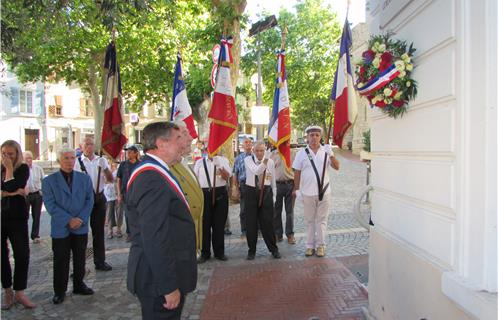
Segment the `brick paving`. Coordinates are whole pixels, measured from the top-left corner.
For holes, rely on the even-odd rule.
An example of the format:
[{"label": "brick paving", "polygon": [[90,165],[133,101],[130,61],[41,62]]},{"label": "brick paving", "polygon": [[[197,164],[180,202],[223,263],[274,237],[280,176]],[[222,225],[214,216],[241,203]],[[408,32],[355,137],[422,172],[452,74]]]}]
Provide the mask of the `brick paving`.
[{"label": "brick paving", "polygon": [[[233,234],[226,237],[226,253],[229,258],[226,262],[211,260],[199,266],[199,273],[197,289],[187,297],[183,313],[181,319],[204,319],[201,315],[204,306],[211,305],[210,288],[211,282],[218,273],[231,268],[235,270],[242,268],[250,273],[262,268],[281,268],[285,266],[324,264],[330,270],[339,270],[344,276],[348,271],[349,281],[356,282],[355,286],[360,288],[368,283],[367,261],[369,234],[352,218],[351,209],[355,199],[364,187],[366,172],[365,165],[350,156],[345,157],[339,152],[338,157],[341,161],[341,171],[331,173],[332,202],[327,237],[327,258],[304,258],[305,232],[302,203],[296,200],[295,219],[296,245],[289,245],[286,241],[278,243],[283,258],[276,262],[267,251],[262,240],[258,240],[258,248],[255,261],[246,261],[247,247],[245,240],[240,238],[239,210],[237,205],[231,205],[229,215]],[[95,290],[94,296],[73,296],[70,282],[66,299],[62,305],[52,305],[51,300],[53,294],[52,281],[52,261],[49,216],[43,211],[41,225],[42,243],[31,245],[30,267],[27,293],[39,307],[29,311],[18,305],[8,311],[0,312],[3,319],[141,319],[139,302],[126,289],[126,270],[129,246],[122,238],[106,239],[106,251],[107,261],[114,267],[110,272],[96,272],[93,266],[93,260],[90,253],[86,263],[87,273],[84,281]],[[358,314],[344,314],[340,316],[357,320]],[[290,316],[284,319],[307,319],[316,314],[311,314],[308,318]],[[225,318],[218,317],[217,319],[236,319],[237,313]],[[366,306],[365,300],[356,303],[355,307]],[[319,319],[337,318],[325,315]],[[246,317],[246,319],[265,319],[258,317]],[[327,302],[330,308],[334,308],[333,304]]]}]

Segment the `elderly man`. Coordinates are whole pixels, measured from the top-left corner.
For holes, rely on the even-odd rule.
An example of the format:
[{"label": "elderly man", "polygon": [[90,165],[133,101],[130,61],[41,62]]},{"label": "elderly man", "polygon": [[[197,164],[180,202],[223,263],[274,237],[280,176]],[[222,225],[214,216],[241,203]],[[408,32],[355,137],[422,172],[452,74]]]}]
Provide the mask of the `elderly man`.
[{"label": "elderly man", "polygon": [[276,188],[275,179],[275,169],[273,160],[270,159],[271,154],[270,150],[265,150],[265,146],[264,142],[260,141],[254,145],[254,155],[245,158],[246,182],[246,209],[247,237],[248,251],[247,260],[252,260],[255,258],[258,230],[258,225],[261,230],[266,246],[276,260],[281,258],[276,242],[273,224],[273,214],[274,210],[273,197]]},{"label": "elderly man", "polygon": [[234,167],[233,171],[232,184],[235,196],[240,199],[240,214],[239,212],[241,231],[241,238],[244,238],[246,235],[246,218],[245,205],[246,183],[245,158],[252,155],[252,150],[253,144],[251,138],[245,138],[243,142],[243,147],[244,151],[237,156],[234,161]]},{"label": "elderly man", "polygon": [[170,171],[170,167],[179,161],[184,148],[184,136],[173,122],[155,122],[147,125],[143,131],[143,142],[146,155],[143,160],[134,170],[128,183],[126,197],[130,229],[132,238],[128,264],[128,290],[137,296],[141,304],[143,319],[180,319],[186,294],[196,289],[197,271],[195,247],[195,226],[190,213],[190,208],[181,186]]},{"label": "elderly man", "polygon": [[40,242],[39,232],[41,211],[43,202],[41,191],[42,184],[42,180],[44,177],[44,172],[42,168],[33,162],[33,155],[30,150],[23,153],[25,163],[28,165],[30,172],[29,178],[26,186],[27,190],[27,194],[26,198],[28,207],[28,212],[31,208],[32,219],[31,238],[35,244]]},{"label": "elderly man", "polygon": [[88,175],[92,181],[94,193],[94,205],[90,219],[90,225],[92,230],[93,250],[95,269],[102,271],[108,271],[113,270],[111,266],[105,262],[105,229],[106,207],[106,201],[104,193],[105,178],[109,183],[114,180],[112,173],[109,169],[109,165],[106,159],[95,154],[95,146],[93,138],[87,136],[82,143],[83,154],[78,157],[73,170],[82,172]]},{"label": "elderly man", "polygon": [[321,146],[320,142],[322,135],[322,128],[318,126],[309,126],[305,131],[307,137],[308,145],[303,149],[298,152],[293,163],[294,173],[294,186],[293,195],[295,198],[298,192],[301,192],[304,206],[304,217],[307,227],[307,235],[305,256],[309,257],[315,254],[319,257],[325,257],[325,235],[327,227],[327,222],[329,210],[330,195],[329,180],[329,169],[322,175],[325,160],[327,168],[331,167],[337,170],[339,169],[339,163],[335,157],[330,145]]},{"label": "elderly man", "polygon": [[88,222],[93,205],[94,197],[91,179],[86,175],[73,170],[76,159],[74,149],[64,148],[58,152],[58,160],[60,164],[60,170],[50,175],[43,180],[42,187],[46,209],[51,217],[51,231],[54,266],[53,273],[54,296],[52,300],[54,304],[61,304],[64,300],[68,281],[70,257],[72,252],[73,258],[73,294],[89,295],[94,294],[93,290],[87,287],[83,280],[85,273],[85,264],[88,233]]},{"label": "elderly man", "polygon": [[[199,254],[202,247],[202,222],[204,199],[203,193],[197,178],[190,167],[182,161],[181,161],[171,166],[171,173],[177,178],[190,206],[190,212],[195,223],[196,235],[196,245],[197,253]],[[192,138],[184,122],[175,122],[178,126],[183,136],[183,147],[182,156],[186,156],[191,153],[191,148]]]}]

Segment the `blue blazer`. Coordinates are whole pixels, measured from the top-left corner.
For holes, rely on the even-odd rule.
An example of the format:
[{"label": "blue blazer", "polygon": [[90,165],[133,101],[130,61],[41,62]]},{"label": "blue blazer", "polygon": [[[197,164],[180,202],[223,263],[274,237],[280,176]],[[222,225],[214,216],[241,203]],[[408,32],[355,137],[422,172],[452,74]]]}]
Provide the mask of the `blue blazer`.
[{"label": "blue blazer", "polygon": [[[71,233],[81,235],[88,233],[88,225],[89,219],[94,203],[94,196],[92,183],[89,176],[81,172],[73,171],[72,191],[70,190],[61,172],[57,171],[42,180],[42,188],[43,200],[46,208],[51,217],[51,238],[65,238]],[[73,230],[67,225],[72,217],[77,217],[84,221],[79,229]]]}]

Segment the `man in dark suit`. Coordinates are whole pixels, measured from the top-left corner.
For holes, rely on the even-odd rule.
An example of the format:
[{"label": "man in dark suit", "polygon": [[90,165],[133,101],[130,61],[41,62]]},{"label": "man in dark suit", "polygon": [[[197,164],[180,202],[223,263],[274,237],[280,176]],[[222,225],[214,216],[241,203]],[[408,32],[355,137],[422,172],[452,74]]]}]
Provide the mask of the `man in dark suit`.
[{"label": "man in dark suit", "polygon": [[64,148],[58,152],[58,161],[60,165],[60,170],[46,177],[42,182],[42,189],[46,208],[51,217],[51,231],[54,266],[53,282],[55,295],[52,300],[55,305],[63,302],[67,288],[71,251],[73,256],[73,294],[89,295],[94,294],[93,290],[87,287],[83,280],[85,273],[85,257],[87,245],[89,219],[94,203],[94,197],[91,179],[87,175],[73,170],[76,159],[74,149]]},{"label": "man in dark suit", "polygon": [[189,206],[180,185],[168,168],[180,160],[183,148],[182,133],[173,122],[156,122],[146,126],[143,131],[144,150],[147,154],[133,172],[128,183],[126,199],[132,241],[128,263],[128,290],[137,296],[141,303],[143,319],[180,319],[186,294],[194,290],[196,286],[197,277],[195,225],[191,216]]}]

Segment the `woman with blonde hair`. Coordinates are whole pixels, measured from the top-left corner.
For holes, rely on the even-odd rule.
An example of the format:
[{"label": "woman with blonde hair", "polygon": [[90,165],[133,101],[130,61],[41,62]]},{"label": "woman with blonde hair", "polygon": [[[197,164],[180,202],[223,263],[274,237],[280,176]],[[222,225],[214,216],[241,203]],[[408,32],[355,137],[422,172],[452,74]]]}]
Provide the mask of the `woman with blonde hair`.
[{"label": "woman with blonde hair", "polygon": [[[37,306],[30,301],[24,293],[27,285],[29,258],[28,213],[24,190],[29,177],[29,168],[27,164],[23,163],[23,157],[20,145],[15,141],[11,140],[7,140],[0,146],[1,154],[1,190],[2,194],[1,207],[1,278],[2,286],[5,291],[2,306],[2,310],[9,310],[17,301],[27,308],[33,308]],[[9,257],[9,250],[7,241],[10,241],[15,261],[14,274],[13,278]]]}]

